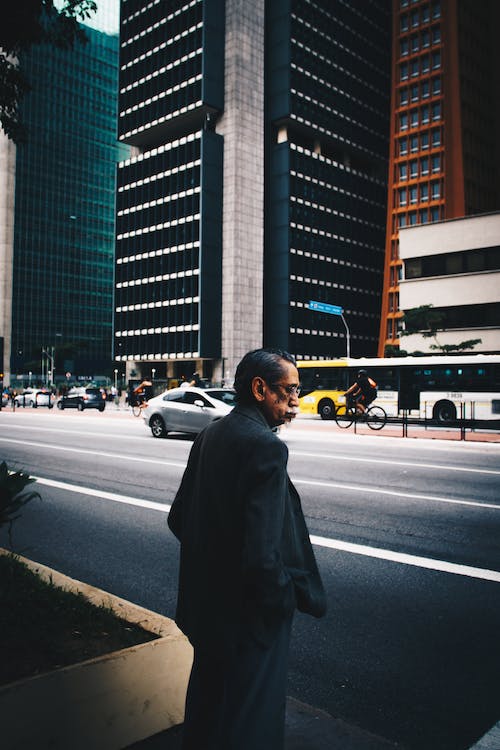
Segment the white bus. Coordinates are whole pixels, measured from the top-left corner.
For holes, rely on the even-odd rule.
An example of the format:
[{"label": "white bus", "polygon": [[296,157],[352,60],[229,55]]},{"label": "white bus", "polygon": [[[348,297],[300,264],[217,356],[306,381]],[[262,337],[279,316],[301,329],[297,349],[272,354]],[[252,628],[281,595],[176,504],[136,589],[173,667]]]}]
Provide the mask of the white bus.
[{"label": "white bus", "polygon": [[373,358],[297,361],[302,385],[300,404],[301,413],[318,414],[324,419],[332,419],[337,406],[344,403],[344,391],[355,381],[358,369],[365,369],[377,383],[378,393],[375,403],[381,405],[389,416],[399,416],[405,410],[412,415],[445,423],[459,419],[500,420],[500,355],[467,354],[460,355],[413,356],[397,358]]}]

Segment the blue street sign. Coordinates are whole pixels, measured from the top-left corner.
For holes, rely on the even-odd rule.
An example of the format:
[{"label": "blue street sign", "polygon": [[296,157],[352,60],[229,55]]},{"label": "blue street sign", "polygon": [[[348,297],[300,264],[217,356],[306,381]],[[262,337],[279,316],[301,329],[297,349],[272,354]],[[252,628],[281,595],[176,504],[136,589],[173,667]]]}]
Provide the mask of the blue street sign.
[{"label": "blue street sign", "polygon": [[343,308],[339,306],[332,305],[316,301],[309,301],[309,309],[312,310],[325,313],[342,316],[343,314]]}]

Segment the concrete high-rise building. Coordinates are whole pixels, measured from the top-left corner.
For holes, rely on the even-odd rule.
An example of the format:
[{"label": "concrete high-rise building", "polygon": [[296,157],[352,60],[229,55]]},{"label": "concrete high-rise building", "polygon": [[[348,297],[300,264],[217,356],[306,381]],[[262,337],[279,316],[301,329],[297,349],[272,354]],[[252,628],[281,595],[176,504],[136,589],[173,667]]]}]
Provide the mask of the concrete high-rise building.
[{"label": "concrete high-rise building", "polygon": [[130,152],[128,147],[118,143],[116,135],[118,66],[118,1],[102,1],[98,18],[91,20],[95,28],[86,27],[87,44],[76,43],[72,50],[63,50],[50,45],[38,45],[20,56],[19,65],[30,81],[31,89],[21,102],[20,115],[27,132],[27,140],[16,147],[2,135],[0,172],[3,187],[1,202],[0,266],[2,271],[0,309],[5,348],[6,381],[26,382],[30,371],[33,382],[53,375],[64,378],[66,372],[85,378],[110,372],[112,368],[113,283],[114,263],[116,163]]},{"label": "concrete high-rise building", "polygon": [[381,357],[387,345],[399,347],[399,328],[402,315],[399,296],[402,265],[399,250],[399,229],[493,211],[500,209],[500,151],[498,141],[500,129],[500,60],[497,33],[500,17],[500,6],[496,0],[483,0],[479,3],[469,0],[394,0],[391,126],[391,139],[386,251],[379,351]]},{"label": "concrete high-rise building", "polygon": [[119,138],[134,148],[131,157],[120,164],[118,175],[115,321],[115,360],[126,365],[128,376],[178,377],[196,370],[204,377],[232,379],[236,363],[248,349],[264,345],[281,346],[302,357],[344,356],[346,352],[346,333],[341,320],[309,309],[311,299],[342,307],[350,329],[351,353],[369,355],[377,350],[384,249],[388,151],[390,2],[381,0],[364,3],[339,0],[255,0],[199,0],[156,3],[122,0]]}]

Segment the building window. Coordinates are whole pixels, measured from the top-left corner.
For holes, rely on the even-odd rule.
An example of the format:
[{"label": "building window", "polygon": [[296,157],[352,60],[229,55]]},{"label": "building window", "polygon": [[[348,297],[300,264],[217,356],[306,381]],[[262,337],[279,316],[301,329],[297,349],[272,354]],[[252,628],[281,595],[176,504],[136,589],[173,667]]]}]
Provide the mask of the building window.
[{"label": "building window", "polygon": [[408,116],[405,112],[399,116],[399,129],[400,131],[408,129]]},{"label": "building window", "polygon": [[421,120],[422,124],[426,124],[429,123],[430,119],[430,112],[428,104],[421,107]]},{"label": "building window", "polygon": [[410,149],[412,153],[417,152],[419,148],[419,140],[417,135],[415,135],[410,137]]},{"label": "building window", "polygon": [[441,17],[441,5],[440,0],[435,0],[432,4],[432,16],[433,20],[437,19]]},{"label": "building window", "polygon": [[419,10],[413,10],[410,15],[412,28],[418,27],[420,22],[419,14]]},{"label": "building window", "polygon": [[399,214],[397,218],[399,228],[405,227],[406,225],[406,214]]},{"label": "building window", "polygon": [[419,100],[419,89],[418,85],[414,84],[411,87],[411,101],[414,102]]},{"label": "building window", "polygon": [[441,78],[439,76],[432,78],[432,95],[435,96],[440,94],[441,92]]},{"label": "building window", "polygon": [[422,23],[424,23],[422,24],[429,23],[430,19],[430,10],[428,5],[427,4],[422,7],[421,11]]},{"label": "building window", "polygon": [[432,172],[435,173],[440,172],[441,168],[441,158],[439,154],[436,154],[432,156],[431,160],[432,168]]},{"label": "building window", "polygon": [[439,207],[432,207],[430,211],[431,218],[431,222],[436,222],[440,220],[440,212]]},{"label": "building window", "polygon": [[441,40],[441,34],[439,25],[437,25],[432,27],[432,43],[435,44],[439,44]]},{"label": "building window", "polygon": [[409,19],[408,14],[402,14],[400,20],[400,32],[404,32],[408,31],[409,27]]},{"label": "building window", "polygon": [[406,206],[407,202],[407,193],[406,188],[399,188],[398,191],[398,202],[399,206]]},{"label": "building window", "polygon": [[400,80],[403,81],[408,79],[409,75],[409,68],[407,63],[402,63],[400,66]]},{"label": "building window", "polygon": [[424,176],[429,174],[429,158],[427,157],[423,157],[420,161],[421,176],[422,175]]},{"label": "building window", "polygon": [[418,190],[417,192],[417,187],[416,185],[411,187],[409,192],[410,194],[410,204],[416,204],[417,202],[417,196]]},{"label": "building window", "polygon": [[432,132],[432,146],[433,148],[437,147],[441,145],[441,133],[440,129],[434,129]]},{"label": "building window", "polygon": [[411,37],[411,49],[412,53],[414,53],[418,52],[419,48],[419,38],[417,34],[416,34]]},{"label": "building window", "polygon": [[428,214],[427,210],[423,209],[425,210],[419,210],[419,222],[420,224],[424,224],[428,222]]},{"label": "building window", "polygon": [[400,90],[399,95],[400,106],[404,106],[408,104],[409,97],[407,88],[404,88]]},{"label": "building window", "polygon": [[439,69],[441,66],[441,55],[440,51],[437,51],[432,53],[432,66],[433,70]]},{"label": "building window", "polygon": [[428,184],[425,183],[420,185],[420,201],[423,202],[427,202],[429,198],[429,189]]},{"label": "building window", "polygon": [[418,161],[413,159],[410,163],[410,179],[415,179],[418,175]]},{"label": "building window", "polygon": [[408,169],[407,164],[400,164],[399,166],[398,164],[399,178],[400,181],[407,180],[408,174]]},{"label": "building window", "polygon": [[440,184],[439,180],[431,183],[431,199],[434,200],[438,200],[441,196],[441,191]]},{"label": "building window", "polygon": [[415,226],[417,223],[417,212],[415,211],[411,212],[410,212],[408,216],[409,224],[411,226]]},{"label": "building window", "polygon": [[429,148],[429,133],[427,132],[423,132],[420,137],[421,149],[424,150]]},{"label": "building window", "polygon": [[432,119],[433,121],[441,119],[441,102],[437,101],[439,102],[433,102],[432,105]]},{"label": "building window", "polygon": [[410,128],[414,128],[418,127],[419,121],[419,114],[417,109],[413,109],[410,113]]},{"label": "building window", "polygon": [[430,94],[430,85],[428,80],[422,82],[421,87],[421,97],[424,98],[428,98]]},{"label": "building window", "polygon": [[421,56],[421,60],[422,74],[427,74],[430,70],[430,58],[428,54]]},{"label": "building window", "polygon": [[400,41],[400,56],[403,57],[408,55],[409,53],[409,43],[407,38],[405,38]]},{"label": "building window", "polygon": [[423,48],[426,48],[430,46],[430,34],[428,30],[423,30],[421,36],[421,44]]},{"label": "building window", "polygon": [[405,138],[400,138],[399,141],[399,155],[402,156],[407,154],[408,152],[408,140],[405,136]]},{"label": "building window", "polygon": [[419,76],[419,61],[418,59],[411,61],[411,77],[414,78]]}]

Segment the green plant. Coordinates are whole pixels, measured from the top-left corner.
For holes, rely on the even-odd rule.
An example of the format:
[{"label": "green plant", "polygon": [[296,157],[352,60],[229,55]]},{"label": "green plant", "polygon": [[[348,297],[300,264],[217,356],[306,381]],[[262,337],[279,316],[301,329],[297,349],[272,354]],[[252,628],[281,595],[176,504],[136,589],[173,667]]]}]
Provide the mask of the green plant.
[{"label": "green plant", "polygon": [[9,470],[5,460],[0,465],[0,528],[7,525],[10,544],[12,548],[12,526],[14,521],[20,517],[20,509],[33,499],[40,496],[38,492],[34,491],[27,491],[26,488],[37,480],[22,471],[14,472]]},{"label": "green plant", "polygon": [[413,308],[405,311],[403,318],[404,328],[400,333],[401,337],[419,334],[424,338],[433,338],[435,343],[430,345],[431,350],[444,354],[472,350],[477,344],[482,343],[482,339],[471,339],[455,344],[440,344],[437,337],[438,331],[446,331],[446,325],[444,311],[434,309],[432,304],[428,304]]}]

